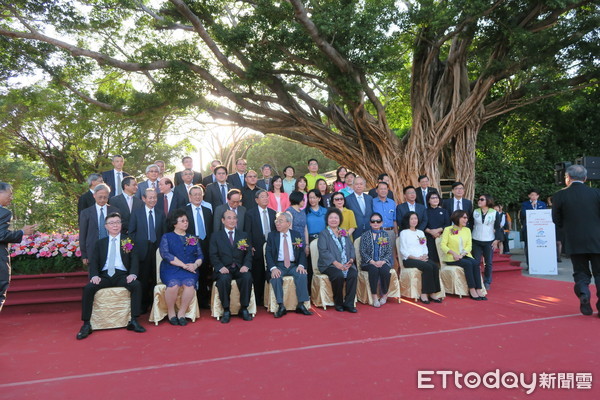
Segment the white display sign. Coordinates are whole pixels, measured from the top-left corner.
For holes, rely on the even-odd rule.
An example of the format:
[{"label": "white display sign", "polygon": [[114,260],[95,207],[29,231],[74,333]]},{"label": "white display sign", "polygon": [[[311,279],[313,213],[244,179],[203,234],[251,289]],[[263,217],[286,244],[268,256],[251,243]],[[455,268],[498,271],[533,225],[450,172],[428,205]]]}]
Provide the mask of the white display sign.
[{"label": "white display sign", "polygon": [[531,274],[558,275],[556,245],[555,225],[552,220],[551,209],[543,209],[539,210],[526,210],[527,230],[527,242],[529,261],[529,273]]}]

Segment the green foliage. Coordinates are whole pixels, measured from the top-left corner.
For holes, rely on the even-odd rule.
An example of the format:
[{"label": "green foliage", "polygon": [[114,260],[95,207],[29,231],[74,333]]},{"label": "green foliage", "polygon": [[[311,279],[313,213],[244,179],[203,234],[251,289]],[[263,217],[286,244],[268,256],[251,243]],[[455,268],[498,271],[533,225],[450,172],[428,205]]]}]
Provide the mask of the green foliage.
[{"label": "green foliage", "polygon": [[13,275],[32,275],[54,273],[63,273],[84,271],[85,270],[80,257],[65,257],[59,256],[47,258],[37,258],[33,255],[22,255],[15,257],[11,260],[12,272]]}]

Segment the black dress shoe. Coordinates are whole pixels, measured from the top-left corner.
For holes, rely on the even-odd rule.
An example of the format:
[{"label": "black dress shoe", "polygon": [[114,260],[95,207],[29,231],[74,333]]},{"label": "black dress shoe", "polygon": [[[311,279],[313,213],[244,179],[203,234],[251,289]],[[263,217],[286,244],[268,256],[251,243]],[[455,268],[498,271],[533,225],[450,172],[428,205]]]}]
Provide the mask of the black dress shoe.
[{"label": "black dress shoe", "polygon": [[128,323],[127,328],[127,330],[132,330],[136,332],[141,333],[146,332],[146,329],[137,322],[137,320],[133,319]]},{"label": "black dress shoe", "polygon": [[313,312],[309,311],[304,305],[305,304],[301,304],[296,308],[295,312],[300,314],[307,315],[313,315]]},{"label": "black dress shoe", "polygon": [[345,312],[346,311],[352,313],[357,313],[357,309],[354,307],[348,307],[344,306],[343,308]]},{"label": "black dress shoe", "polygon": [[186,326],[188,323],[185,317],[180,317],[178,320],[180,326]]},{"label": "black dress shoe", "polygon": [[419,298],[419,301],[424,304],[430,304],[430,300],[426,299],[428,300],[424,300],[421,298]]},{"label": "black dress shoe", "polygon": [[336,306],[338,305],[334,306],[334,309],[339,312],[343,312],[344,311],[344,307],[342,306]]},{"label": "black dress shoe", "polygon": [[179,325],[179,321],[177,317],[175,316],[169,319],[169,323],[172,325],[178,326]]},{"label": "black dress shoe", "polygon": [[482,299],[479,297],[475,297],[470,294],[469,295],[469,296],[472,300],[479,301]]},{"label": "black dress shoe", "polygon": [[244,309],[241,310],[240,313],[241,316],[244,321],[252,321],[252,317],[248,311],[248,310],[244,308]]},{"label": "black dress shoe", "polygon": [[442,301],[442,298],[430,298],[431,301],[435,303],[442,303],[443,299]]},{"label": "black dress shoe", "polygon": [[481,296],[480,295],[479,300],[486,301],[489,299],[485,296]]},{"label": "black dress shoe", "polygon": [[580,301],[580,310],[583,315],[592,315],[593,311],[590,302],[590,297],[586,295],[582,295],[579,297]]},{"label": "black dress shoe", "polygon": [[228,323],[230,322],[231,314],[229,310],[225,310],[221,319],[221,323]]},{"label": "black dress shoe", "polygon": [[76,337],[78,341],[86,338],[93,332],[92,328],[90,324],[84,324],[81,328]]},{"label": "black dress shoe", "polygon": [[287,314],[287,310],[286,309],[283,305],[279,305],[278,309],[274,314],[274,316],[275,318],[279,318]]}]

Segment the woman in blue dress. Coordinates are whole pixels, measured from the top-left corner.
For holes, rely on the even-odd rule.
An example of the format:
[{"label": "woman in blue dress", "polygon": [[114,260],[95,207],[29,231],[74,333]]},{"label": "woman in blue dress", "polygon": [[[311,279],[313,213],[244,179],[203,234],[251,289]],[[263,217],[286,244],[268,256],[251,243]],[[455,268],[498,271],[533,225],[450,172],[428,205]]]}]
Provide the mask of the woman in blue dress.
[{"label": "woman in blue dress", "polygon": [[[198,237],[186,234],[189,223],[185,211],[180,209],[170,213],[166,224],[169,232],[162,236],[159,248],[162,259],[160,266],[160,279],[167,287],[165,294],[169,321],[173,325],[187,326],[185,315],[190,303],[196,295],[196,287],[198,280],[198,269],[202,263],[203,257]],[[176,314],[175,305],[179,291],[183,287],[180,307]]]},{"label": "woman in blue dress", "polygon": [[436,192],[429,191],[426,200],[428,205],[427,210],[428,223],[425,230],[424,230],[427,241],[428,255],[429,259],[439,264],[440,262],[435,241],[436,238],[440,237],[443,232],[444,228],[451,225],[450,216],[447,210],[441,207],[441,200],[440,195]]}]

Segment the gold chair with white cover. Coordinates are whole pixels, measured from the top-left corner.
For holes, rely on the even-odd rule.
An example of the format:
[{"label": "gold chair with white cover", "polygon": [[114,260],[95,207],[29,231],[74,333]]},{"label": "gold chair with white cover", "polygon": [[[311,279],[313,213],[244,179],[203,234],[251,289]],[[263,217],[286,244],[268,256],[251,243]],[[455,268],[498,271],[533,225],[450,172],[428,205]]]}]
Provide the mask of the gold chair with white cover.
[{"label": "gold chair with white cover", "polygon": [[[360,247],[361,239],[360,237],[354,241],[354,245],[356,254],[356,263],[359,273],[358,272],[357,295],[358,301],[364,304],[373,305],[373,300],[369,283],[369,279],[368,272],[361,269],[361,263]],[[401,303],[401,289],[397,273],[392,267],[390,271],[391,276],[387,296],[391,298],[398,298],[398,302]]]},{"label": "gold chair with white cover", "polygon": [[[461,298],[469,295],[469,290],[463,268],[456,265],[447,265],[443,260],[445,255],[441,249],[441,237],[436,239],[436,247],[437,249],[441,267],[440,274],[440,279],[444,288],[447,293],[458,295]],[[484,295],[488,293],[483,285],[481,290]]]},{"label": "gold chair with white cover", "polygon": [[[400,234],[396,240],[396,248],[398,257],[400,278],[400,290],[404,297],[411,298],[416,302],[420,297],[422,288],[422,272],[416,268],[405,268],[403,264],[403,259],[400,250]],[[446,297],[445,287],[441,278],[441,269],[440,271],[440,284],[441,290],[435,294],[438,298],[442,298]]]},{"label": "gold chair with white cover", "polygon": [[95,295],[90,323],[93,330],[109,329],[126,327],[131,319],[131,296],[129,291],[123,287],[110,287],[99,290]]},{"label": "gold chair with white cover", "polygon": [[[211,316],[214,317],[218,320],[223,316],[224,311],[215,282],[213,282],[211,293]],[[236,280],[232,280],[230,296],[230,311],[231,315],[237,315],[241,309],[240,294]],[[247,309],[250,314],[254,317],[257,311],[255,296],[254,291],[254,286],[252,285],[249,305]]]},{"label": "gold chair with white cover", "polygon": [[[283,279],[283,293],[284,307],[288,310],[293,310],[297,308],[298,304],[298,299],[296,293],[296,288],[293,276],[285,276]],[[275,313],[278,309],[278,305],[270,280],[270,273],[268,265],[267,268],[267,282],[264,289],[264,305],[268,312]],[[265,256],[265,265],[267,265],[266,260],[266,242],[263,246],[263,253]],[[310,301],[305,301],[304,306],[308,309],[310,309]]]},{"label": "gold chair with white cover", "polygon": [[[327,275],[320,272],[318,268],[318,260],[319,256],[318,249],[318,238],[310,243],[310,253],[313,271],[313,276],[311,286],[311,302],[317,307],[322,307],[325,311],[327,306],[334,306],[333,293],[331,283]],[[356,306],[356,297],[354,300],[354,306]],[[344,294],[345,292],[345,285],[344,287]]]},{"label": "gold chair with white cover", "polygon": [[[154,322],[156,326],[163,319],[168,315],[167,306],[165,298],[166,285],[160,280],[160,264],[162,260],[159,249],[157,250],[156,261],[157,284],[154,288],[154,294],[153,305],[150,314],[149,321]],[[185,317],[195,322],[196,319],[200,317],[199,308],[196,295],[194,295],[186,313]],[[181,286],[175,306],[176,310],[179,309],[181,302],[181,297],[183,290]]]}]

